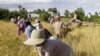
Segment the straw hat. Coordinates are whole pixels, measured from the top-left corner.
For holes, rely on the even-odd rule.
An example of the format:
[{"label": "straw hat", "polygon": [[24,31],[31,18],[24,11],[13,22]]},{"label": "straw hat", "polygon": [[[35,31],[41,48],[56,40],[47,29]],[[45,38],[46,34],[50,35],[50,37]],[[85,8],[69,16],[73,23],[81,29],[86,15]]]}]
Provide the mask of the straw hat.
[{"label": "straw hat", "polygon": [[37,19],[35,19],[35,23],[38,23],[40,21]]},{"label": "straw hat", "polygon": [[45,36],[43,30],[44,29],[35,29],[37,30],[33,30],[31,36],[31,38],[30,38],[24,42],[24,44],[29,45],[34,45],[35,46],[44,42],[45,40]]}]

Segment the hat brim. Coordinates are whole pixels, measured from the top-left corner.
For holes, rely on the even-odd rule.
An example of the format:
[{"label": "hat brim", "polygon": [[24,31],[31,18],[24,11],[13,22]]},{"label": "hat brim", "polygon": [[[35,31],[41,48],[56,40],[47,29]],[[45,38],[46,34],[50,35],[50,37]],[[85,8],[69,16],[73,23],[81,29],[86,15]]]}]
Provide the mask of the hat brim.
[{"label": "hat brim", "polygon": [[24,42],[22,42],[26,45],[31,45],[35,46],[44,42],[46,40],[44,39],[30,39],[32,38],[29,39]]}]

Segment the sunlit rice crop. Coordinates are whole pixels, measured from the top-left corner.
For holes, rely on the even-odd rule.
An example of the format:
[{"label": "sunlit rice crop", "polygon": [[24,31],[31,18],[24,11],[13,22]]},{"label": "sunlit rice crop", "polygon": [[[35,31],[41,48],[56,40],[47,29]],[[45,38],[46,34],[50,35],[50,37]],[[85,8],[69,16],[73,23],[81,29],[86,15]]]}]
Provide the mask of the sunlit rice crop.
[{"label": "sunlit rice crop", "polygon": [[[100,26],[88,26],[90,27],[85,27],[75,28],[73,29],[73,26],[72,28],[73,30],[69,32],[68,32],[64,38],[62,40],[67,44],[73,49],[74,53],[75,56],[100,56]],[[33,48],[33,46],[27,46],[22,43],[26,40],[26,37],[24,33],[22,36],[18,37],[16,33],[16,28],[17,28],[15,24],[9,22],[1,21],[0,22],[0,56],[36,56],[38,55],[37,52],[36,48]],[[52,26],[52,25],[49,24],[45,22],[42,22],[42,23],[44,27],[44,28],[48,29],[54,36],[54,30]]]}]

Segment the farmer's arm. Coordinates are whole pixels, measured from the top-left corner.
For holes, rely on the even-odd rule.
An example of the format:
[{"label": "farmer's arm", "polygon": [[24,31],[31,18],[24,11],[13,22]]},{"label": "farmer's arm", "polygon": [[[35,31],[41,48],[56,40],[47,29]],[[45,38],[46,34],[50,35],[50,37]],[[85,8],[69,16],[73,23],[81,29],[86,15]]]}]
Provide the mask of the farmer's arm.
[{"label": "farmer's arm", "polygon": [[38,52],[38,55],[41,56],[45,56],[45,53],[40,49],[42,48],[37,48]]},{"label": "farmer's arm", "polygon": [[44,54],[46,55],[44,56],[52,56],[53,53],[48,52]]},{"label": "farmer's arm", "polygon": [[62,21],[61,24],[61,28],[66,28],[66,26]]}]

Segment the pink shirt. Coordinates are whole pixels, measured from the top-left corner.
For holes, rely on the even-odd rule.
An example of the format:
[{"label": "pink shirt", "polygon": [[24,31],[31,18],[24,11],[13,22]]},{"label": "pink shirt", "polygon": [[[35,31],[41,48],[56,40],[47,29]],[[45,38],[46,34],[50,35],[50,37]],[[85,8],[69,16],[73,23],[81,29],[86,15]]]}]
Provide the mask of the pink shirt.
[{"label": "pink shirt", "polygon": [[61,41],[59,40],[49,40],[51,39],[47,40],[47,41],[43,46],[39,47],[38,48],[39,56],[73,56],[71,48],[67,45]]},{"label": "pink shirt", "polygon": [[19,36],[24,32],[25,21],[23,19],[19,19],[21,20],[18,20],[17,25],[18,29],[17,30],[18,37]]},{"label": "pink shirt", "polygon": [[60,34],[60,31],[62,27],[62,22],[60,21],[61,22],[58,21],[54,23],[53,26],[55,30],[55,34]]}]

